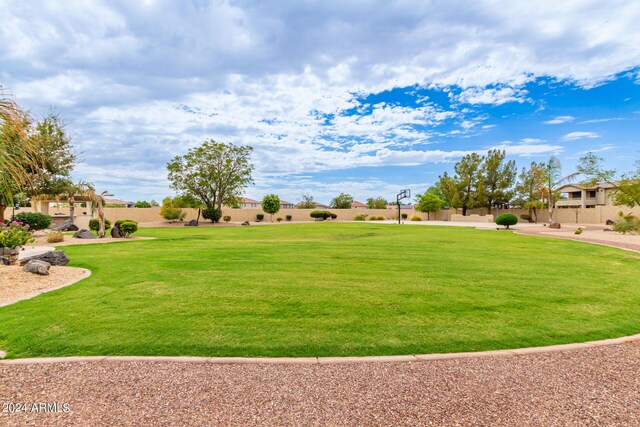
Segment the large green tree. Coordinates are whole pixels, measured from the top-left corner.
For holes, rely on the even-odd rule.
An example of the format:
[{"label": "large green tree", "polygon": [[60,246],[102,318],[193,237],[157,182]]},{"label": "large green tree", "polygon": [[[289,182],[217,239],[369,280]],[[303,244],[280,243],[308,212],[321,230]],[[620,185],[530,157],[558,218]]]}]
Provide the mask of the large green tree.
[{"label": "large green tree", "polygon": [[447,172],[445,171],[436,184],[436,188],[440,191],[441,197],[445,202],[444,209],[454,208],[456,210],[462,206],[461,201],[462,198],[459,184],[454,177],[449,176]]},{"label": "large green tree", "polygon": [[279,212],[280,208],[280,200],[278,196],[274,194],[269,194],[264,197],[262,203],[262,208],[264,212],[270,214],[270,219],[273,223],[273,214]]},{"label": "large green tree", "polygon": [[416,210],[420,212],[426,212],[429,217],[426,219],[430,219],[430,213],[435,212],[443,208],[446,204],[445,200],[443,200],[440,190],[436,187],[430,187],[424,194],[420,194],[416,195],[416,199],[417,203]]},{"label": "large green tree", "polygon": [[341,193],[337,196],[331,200],[330,204],[331,208],[338,209],[350,209],[352,205],[354,198],[349,194]]},{"label": "large green tree", "polygon": [[517,196],[519,204],[524,208],[528,210],[528,214],[537,222],[537,209],[542,208],[543,188],[545,181],[545,163],[532,162],[528,168],[523,167],[516,187]]},{"label": "large green tree", "polygon": [[371,209],[386,209],[388,204],[387,200],[381,197],[376,197],[378,198],[368,198],[366,202],[368,208]]},{"label": "large green tree", "polygon": [[462,210],[462,214],[466,216],[467,210],[480,206],[483,187],[480,173],[484,157],[474,152],[466,155],[455,165],[454,169],[456,174],[454,179],[458,185],[460,197],[460,203]]},{"label": "large green tree", "polygon": [[231,144],[219,143],[213,140],[208,140],[198,147],[190,149],[184,156],[175,156],[167,166],[168,172],[168,178],[171,183],[171,188],[185,195],[191,196],[201,201],[209,209],[215,208],[221,211],[222,205],[233,206],[237,203],[244,189],[253,182],[251,176],[253,168],[249,158],[253,148],[249,146],[236,146]]},{"label": "large green tree", "polygon": [[489,150],[480,170],[480,186],[482,190],[480,197],[479,203],[484,202],[490,212],[493,207],[501,206],[509,202],[515,193],[513,189],[517,175],[515,161],[506,161],[506,152],[503,150]]}]

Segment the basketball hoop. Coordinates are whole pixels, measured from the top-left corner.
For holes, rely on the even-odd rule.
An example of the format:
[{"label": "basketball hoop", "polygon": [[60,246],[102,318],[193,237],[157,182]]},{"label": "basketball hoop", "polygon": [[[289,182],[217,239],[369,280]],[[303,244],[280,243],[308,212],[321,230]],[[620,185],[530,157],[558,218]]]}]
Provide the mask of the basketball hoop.
[{"label": "basketball hoop", "polygon": [[404,189],[399,192],[397,196],[398,217],[398,224],[401,224],[401,208],[400,201],[403,199],[408,199],[412,196],[411,195],[410,189]]}]

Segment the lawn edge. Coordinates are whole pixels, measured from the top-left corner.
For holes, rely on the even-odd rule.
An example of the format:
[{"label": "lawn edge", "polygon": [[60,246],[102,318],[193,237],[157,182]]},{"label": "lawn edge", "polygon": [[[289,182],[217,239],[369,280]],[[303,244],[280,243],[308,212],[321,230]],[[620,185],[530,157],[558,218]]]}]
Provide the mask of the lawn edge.
[{"label": "lawn edge", "polygon": [[[224,364],[283,364],[300,365],[316,364],[314,365],[357,363],[388,363],[419,362],[471,358],[518,356],[546,353],[552,353],[626,344],[640,341],[640,333],[630,336],[580,343],[564,344],[538,347],[472,352],[444,353],[409,355],[326,357],[202,357],[178,356],[80,356],[10,359],[0,360],[0,365],[24,365],[66,363],[109,362],[168,362]],[[4,353],[0,351],[0,357]]]}]

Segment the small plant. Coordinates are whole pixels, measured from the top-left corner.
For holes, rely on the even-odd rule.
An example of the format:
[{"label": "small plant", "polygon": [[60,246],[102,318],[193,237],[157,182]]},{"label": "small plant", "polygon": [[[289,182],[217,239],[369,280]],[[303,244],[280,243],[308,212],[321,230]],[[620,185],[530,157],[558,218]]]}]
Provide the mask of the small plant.
[{"label": "small plant", "polygon": [[405,220],[408,218],[408,214],[406,213],[402,213],[401,216],[402,219]]},{"label": "small plant", "polygon": [[618,217],[613,223],[612,227],[614,231],[624,234],[629,233],[640,233],[640,218],[630,214],[625,215],[623,212],[619,212]]},{"label": "small plant", "polygon": [[223,221],[224,219],[225,223],[229,223],[231,219],[231,216],[226,215],[224,216],[223,217]]},{"label": "small plant", "polygon": [[359,214],[355,216],[354,220],[357,221],[365,221],[367,216],[366,214]]},{"label": "small plant", "polygon": [[211,222],[216,223],[221,219],[222,215],[222,211],[216,208],[206,208],[202,210],[202,214],[203,218],[211,220]]},{"label": "small plant", "polygon": [[370,221],[378,221],[383,220],[386,218],[383,216],[371,216],[370,219]]},{"label": "small plant", "polygon": [[578,227],[575,231],[574,234],[579,235],[583,233],[583,231],[582,227]]},{"label": "small plant", "polygon": [[512,214],[502,214],[496,218],[496,224],[506,226],[506,229],[509,229],[510,226],[518,223],[518,217]]},{"label": "small plant", "polygon": [[280,223],[283,219],[284,218],[278,217],[277,220],[278,223]]},{"label": "small plant", "polygon": [[410,218],[410,221],[422,221],[422,219],[419,215],[415,214]]},{"label": "small plant", "polygon": [[[99,231],[99,219],[95,218],[94,218],[89,221],[89,229],[95,231]],[[104,220],[105,224],[105,230],[107,230],[111,228],[111,222],[108,218]]]},{"label": "small plant", "polygon": [[128,220],[118,220],[115,224],[119,229],[124,237],[130,237],[131,234],[135,233],[138,229],[138,224],[136,221]]},{"label": "small plant", "polygon": [[53,231],[47,234],[47,242],[50,243],[56,243],[63,242],[64,240],[64,234],[60,231]]},{"label": "small plant", "polygon": [[29,225],[18,221],[12,221],[8,225],[3,222],[0,222],[0,246],[9,249],[14,249],[36,240],[33,237],[34,230],[31,230]]},{"label": "small plant", "polygon": [[257,214],[256,217],[256,221],[259,222],[263,220],[264,218],[264,214]]},{"label": "small plant", "polygon": [[49,227],[52,221],[51,216],[35,212],[21,212],[15,216],[15,221],[25,224],[29,225],[30,229],[36,231],[45,229]]},{"label": "small plant", "polygon": [[292,215],[286,215],[286,220],[288,221],[292,221]]}]

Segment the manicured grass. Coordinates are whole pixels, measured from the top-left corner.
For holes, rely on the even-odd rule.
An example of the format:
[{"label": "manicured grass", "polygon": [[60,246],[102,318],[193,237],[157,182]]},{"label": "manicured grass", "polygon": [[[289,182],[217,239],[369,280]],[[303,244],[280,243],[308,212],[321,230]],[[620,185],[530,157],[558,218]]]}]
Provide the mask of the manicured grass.
[{"label": "manicured grass", "polygon": [[640,332],[639,254],[577,242],[517,235],[504,231],[480,231],[468,228],[412,226],[363,223],[319,223],[275,226],[143,229],[137,235],[152,236],[158,240],[65,247],[73,266],[90,268],[94,275],[78,284],[0,309],[0,348],[8,351],[10,357],[83,355],[309,356],[407,354],[483,350],[576,342],[621,336]]}]

